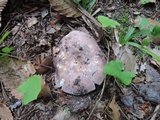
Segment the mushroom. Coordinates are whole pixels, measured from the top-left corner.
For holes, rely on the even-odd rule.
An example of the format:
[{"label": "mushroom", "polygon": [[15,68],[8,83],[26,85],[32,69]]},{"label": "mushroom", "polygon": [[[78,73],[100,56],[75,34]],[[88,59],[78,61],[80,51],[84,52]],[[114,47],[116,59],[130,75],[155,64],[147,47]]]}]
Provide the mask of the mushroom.
[{"label": "mushroom", "polygon": [[95,90],[95,84],[100,85],[103,81],[105,77],[103,70],[104,66],[106,63],[105,55],[104,54],[98,45],[94,38],[87,33],[81,31],[77,31],[75,30],[73,31],[72,31],[61,40],[59,46],[58,45],[59,52],[55,55],[53,59],[53,63],[55,68],[55,83],[57,87],[61,87],[64,92],[75,95],[79,95],[86,94],[94,90]]}]

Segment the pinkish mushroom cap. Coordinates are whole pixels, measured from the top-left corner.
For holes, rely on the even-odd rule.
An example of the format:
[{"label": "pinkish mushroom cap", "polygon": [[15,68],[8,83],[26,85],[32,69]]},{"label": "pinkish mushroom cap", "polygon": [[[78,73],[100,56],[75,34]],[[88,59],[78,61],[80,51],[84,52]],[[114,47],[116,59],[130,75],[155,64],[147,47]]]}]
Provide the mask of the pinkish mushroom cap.
[{"label": "pinkish mushroom cap", "polygon": [[94,90],[95,90],[95,84],[96,84],[100,85],[103,81],[105,77],[105,76],[103,72],[104,65],[106,64],[106,59],[105,61],[104,53],[102,52],[94,38],[87,33],[86,33],[79,31],[72,31],[62,39],[58,48],[59,48],[59,52],[55,55],[54,59],[55,73],[55,82],[58,87],[62,87],[62,91],[72,94],[76,95],[80,95],[88,93]]}]

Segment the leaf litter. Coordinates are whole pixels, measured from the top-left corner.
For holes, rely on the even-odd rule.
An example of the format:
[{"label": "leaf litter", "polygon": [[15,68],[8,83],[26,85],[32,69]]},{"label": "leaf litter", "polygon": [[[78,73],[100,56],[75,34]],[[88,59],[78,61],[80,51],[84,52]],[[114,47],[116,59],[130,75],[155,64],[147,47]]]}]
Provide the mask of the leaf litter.
[{"label": "leaf litter", "polygon": [[[58,13],[68,16],[63,10],[54,11],[49,9],[49,3],[44,3],[40,0],[42,6],[34,4],[25,4],[26,0],[24,3],[22,2],[23,7],[18,8],[20,12],[15,12],[14,17],[15,23],[9,24],[12,29],[12,34],[8,36],[7,40],[3,41],[3,47],[6,45],[11,45],[15,48],[11,54],[14,58],[15,56],[20,60],[15,60],[13,59],[9,61],[9,65],[2,63],[0,67],[1,71],[1,81],[4,85],[3,91],[0,92],[3,99],[2,102],[8,106],[15,105],[10,109],[15,119],[21,118],[26,119],[48,119],[54,118],[59,119],[66,119],[65,115],[67,114],[67,118],[78,119],[86,119],[90,114],[92,119],[109,119],[114,118],[118,120],[124,118],[128,119],[132,118],[137,119],[145,119],[148,117],[152,117],[152,113],[154,112],[155,106],[159,104],[159,80],[157,79],[159,75],[159,65],[157,61],[153,63],[153,59],[145,56],[142,57],[137,51],[127,47],[122,51],[120,44],[112,48],[115,54],[109,54],[110,59],[118,59],[122,61],[125,70],[131,71],[137,74],[137,75],[130,86],[123,88],[116,83],[115,82],[113,77],[107,80],[105,89],[100,97],[99,94],[102,86],[96,86],[96,90],[83,96],[73,96],[62,92],[55,84],[55,71],[52,60],[52,47],[57,47],[64,36],[72,30],[76,30],[78,26],[87,28],[88,33],[92,36],[96,33],[91,32],[92,24],[89,24],[91,27],[87,26],[85,22],[79,19],[73,20],[69,18],[65,19],[61,16],[58,15]],[[44,89],[38,99],[25,106],[17,103],[19,103],[17,98],[21,99],[25,96],[20,95],[18,98],[18,93],[10,95],[10,91],[17,90],[16,88],[30,76],[34,75],[36,73],[42,75],[42,81]],[[100,8],[102,13],[106,15],[110,15],[109,18],[115,18],[114,16],[115,12],[120,14],[119,16],[126,15],[121,13],[122,7],[117,7],[124,5],[123,1],[119,3],[115,1],[103,3],[99,2],[94,6],[93,11]],[[159,25],[158,21],[152,19],[153,11],[149,9],[146,10],[146,6],[140,6],[136,7],[136,2],[131,1],[127,3],[133,7],[128,9],[134,13],[135,10],[138,13],[146,15],[151,23],[155,25]],[[105,46],[108,41],[102,39],[98,44],[105,54],[111,50]],[[158,41],[152,43],[156,49],[151,48],[158,54],[159,49],[155,47],[159,45]],[[93,110],[99,97],[101,98],[99,103],[103,103],[100,108],[99,106]],[[129,21],[133,21],[133,16],[128,15]],[[159,113],[154,116],[155,119],[160,117]],[[81,14],[75,10],[77,15],[81,17]],[[107,39],[112,38],[111,35],[107,35]],[[74,21],[70,25],[68,21]],[[71,17],[76,17],[71,13]],[[154,17],[158,18],[155,13]],[[58,54],[59,50],[54,53]],[[116,41],[120,38],[116,37]],[[123,98],[122,102],[119,98]],[[75,111],[73,113],[69,111]],[[57,117],[61,115],[61,118]],[[109,102],[112,97],[113,99]],[[28,116],[25,115],[27,112]],[[35,10],[35,5],[37,6]],[[31,19],[31,21],[27,20]]]}]

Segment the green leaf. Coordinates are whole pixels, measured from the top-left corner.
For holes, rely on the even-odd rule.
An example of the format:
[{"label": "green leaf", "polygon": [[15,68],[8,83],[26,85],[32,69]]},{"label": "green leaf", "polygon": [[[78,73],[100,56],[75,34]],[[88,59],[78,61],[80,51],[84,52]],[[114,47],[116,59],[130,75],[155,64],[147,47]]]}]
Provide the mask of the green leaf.
[{"label": "green leaf", "polygon": [[160,57],[158,56],[147,48],[145,47],[143,47],[143,46],[133,42],[129,42],[126,44],[131,45],[139,49],[144,52],[145,52],[150,55],[154,58],[160,62]]},{"label": "green leaf", "polygon": [[82,7],[87,10],[87,4],[88,0],[82,0]]},{"label": "green leaf", "polygon": [[146,4],[150,2],[150,0],[141,0],[142,5],[143,4]]},{"label": "green leaf", "polygon": [[122,71],[124,72],[120,72],[122,73],[118,76],[117,77],[120,81],[122,83],[125,85],[130,85],[130,84],[132,80],[132,78],[136,76],[135,74],[129,71]]},{"label": "green leaf", "polygon": [[10,33],[9,31],[8,31],[7,30],[0,40],[0,45],[4,40]]},{"label": "green leaf", "polygon": [[148,46],[150,43],[150,39],[148,35],[146,38],[144,38],[141,45],[144,46]]},{"label": "green leaf", "polygon": [[92,0],[88,3],[87,8],[87,10],[89,13],[96,2],[98,0]]},{"label": "green leaf", "polygon": [[104,70],[103,70],[105,74],[110,74],[108,75],[117,76],[115,75],[119,74],[119,71],[120,73],[122,69],[122,65],[121,61],[117,60],[118,61],[112,61],[105,65]]},{"label": "green leaf", "polygon": [[111,27],[120,26],[120,24],[118,22],[108,18],[109,17],[99,15],[98,17],[98,21],[102,24],[102,27]]},{"label": "green leaf", "polygon": [[124,41],[123,42],[125,43],[130,40],[131,35],[132,35],[135,30],[135,28],[131,27],[128,31],[124,38]]},{"label": "green leaf", "polygon": [[79,0],[74,0],[72,1],[78,5],[80,5],[78,1]]},{"label": "green leaf", "polygon": [[143,18],[139,17],[137,19],[141,20],[139,21],[141,22],[134,27],[138,27],[140,29],[144,29],[148,27],[149,25],[149,20],[147,18],[141,17]]},{"label": "green leaf", "polygon": [[137,32],[130,37],[129,39],[130,39],[138,37],[142,35],[148,35],[152,32],[149,30],[142,30],[144,31]]},{"label": "green leaf", "polygon": [[127,71],[122,71],[123,67],[122,69],[122,62],[118,60],[116,61],[112,61],[105,65],[104,70],[103,70],[105,74],[107,74],[113,76],[114,76],[119,79],[119,81],[125,85],[129,85],[130,84],[133,77],[135,77],[135,74],[131,72]]},{"label": "green leaf", "polygon": [[22,101],[24,105],[25,105],[34,100],[37,99],[39,92],[40,94],[42,82],[41,81],[41,76],[39,75],[34,75],[30,77],[29,77],[26,82],[25,82],[18,87],[18,89],[21,93],[25,95]]},{"label": "green leaf", "polygon": [[4,47],[2,50],[3,53],[9,53],[13,50],[15,49],[12,47]]},{"label": "green leaf", "polygon": [[156,37],[160,36],[160,26],[157,25],[153,27],[151,33],[154,37]]}]

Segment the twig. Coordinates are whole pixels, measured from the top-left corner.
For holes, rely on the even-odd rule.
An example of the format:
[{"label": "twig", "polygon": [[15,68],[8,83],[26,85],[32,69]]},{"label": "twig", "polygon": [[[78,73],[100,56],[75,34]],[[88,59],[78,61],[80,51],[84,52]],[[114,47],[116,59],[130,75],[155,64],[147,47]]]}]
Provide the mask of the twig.
[{"label": "twig", "polygon": [[[13,55],[7,54],[7,56],[18,59],[19,60],[23,61],[27,61],[27,59],[24,59]],[[3,55],[5,53],[0,53],[0,55]]]},{"label": "twig", "polygon": [[95,105],[91,112],[90,113],[87,119],[88,120],[90,120],[91,117],[96,108],[97,108],[98,104],[100,101],[104,92],[105,87],[106,83],[106,79],[104,79],[103,85],[99,99],[97,100]]},{"label": "twig", "polygon": [[121,112],[126,119],[129,120],[129,118],[127,116],[120,107],[118,104],[118,107]]},{"label": "twig", "polygon": [[150,120],[156,120],[156,117],[158,112],[160,108],[160,104],[158,104],[155,109],[154,112],[154,113]]},{"label": "twig", "polygon": [[6,93],[4,86],[2,82],[0,82],[2,91],[3,98],[7,101],[9,101],[9,99]]}]

